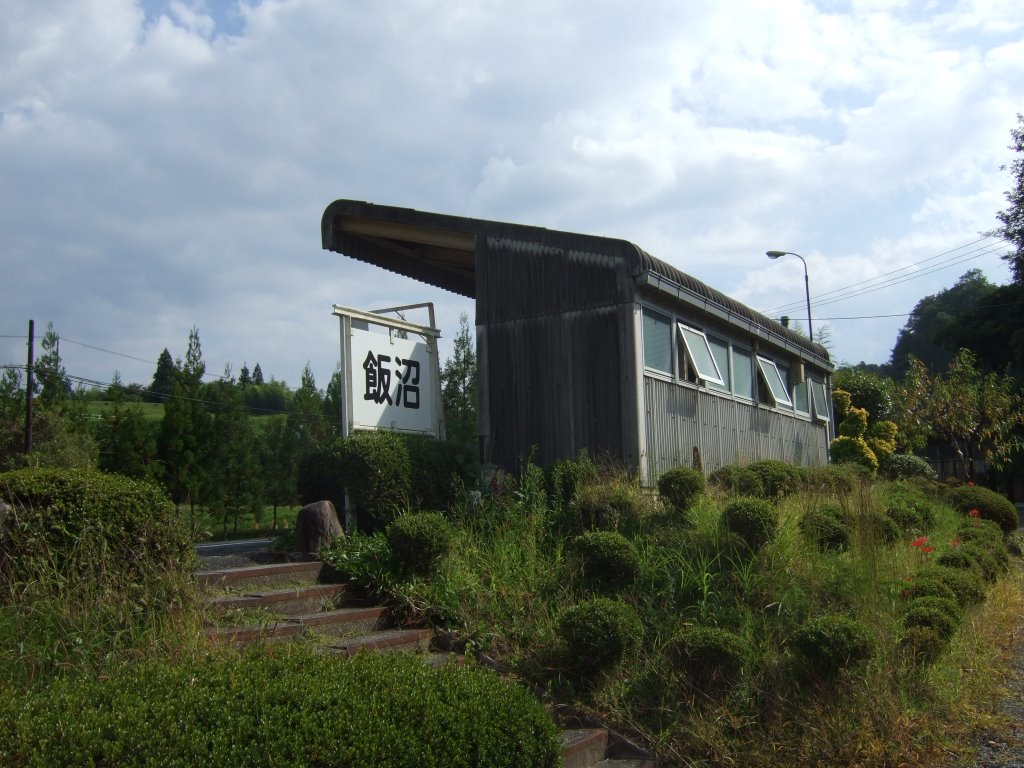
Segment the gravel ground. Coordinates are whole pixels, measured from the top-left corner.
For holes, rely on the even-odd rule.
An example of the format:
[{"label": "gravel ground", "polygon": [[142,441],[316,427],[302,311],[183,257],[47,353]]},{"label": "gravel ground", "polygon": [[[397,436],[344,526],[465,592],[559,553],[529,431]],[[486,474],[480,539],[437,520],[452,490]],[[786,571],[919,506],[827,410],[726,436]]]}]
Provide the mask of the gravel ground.
[{"label": "gravel ground", "polygon": [[1019,643],[1010,676],[1006,684],[1006,696],[1001,705],[1002,711],[1011,718],[1014,724],[1009,733],[983,734],[980,738],[980,748],[974,768],[1024,768],[1024,643]]}]

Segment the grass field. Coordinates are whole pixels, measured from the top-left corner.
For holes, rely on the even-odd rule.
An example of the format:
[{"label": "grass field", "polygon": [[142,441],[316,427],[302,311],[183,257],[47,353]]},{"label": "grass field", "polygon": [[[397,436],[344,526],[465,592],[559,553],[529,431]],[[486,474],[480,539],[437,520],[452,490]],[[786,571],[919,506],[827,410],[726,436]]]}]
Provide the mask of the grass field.
[{"label": "grass field", "polygon": [[[197,537],[199,541],[215,541],[225,539],[235,539],[258,538],[278,535],[291,530],[294,526],[300,505],[277,506],[277,528],[273,528],[274,516],[273,508],[269,505],[264,507],[263,514],[259,520],[251,513],[239,515],[236,530],[234,518],[228,519],[225,532],[224,520],[211,514],[206,508],[196,508],[196,521]],[[188,507],[181,506],[183,515],[189,515]]]},{"label": "grass field", "polygon": [[[127,407],[137,408],[141,409],[147,421],[158,421],[162,420],[164,413],[164,405],[161,403],[147,403],[135,402],[127,404]],[[88,401],[86,405],[87,412],[90,416],[98,418],[108,411],[113,408],[113,403],[106,401]]]}]

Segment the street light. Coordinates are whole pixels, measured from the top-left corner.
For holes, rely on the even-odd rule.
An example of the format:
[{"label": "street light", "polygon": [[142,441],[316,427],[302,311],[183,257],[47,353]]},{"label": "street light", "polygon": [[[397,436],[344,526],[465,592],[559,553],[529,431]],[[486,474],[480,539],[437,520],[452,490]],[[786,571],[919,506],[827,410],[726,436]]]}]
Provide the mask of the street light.
[{"label": "street light", "polygon": [[774,260],[786,255],[793,255],[800,259],[804,266],[805,278],[805,291],[807,307],[808,327],[808,335],[810,340],[813,341],[813,337],[811,315],[811,305],[809,293],[809,282],[807,266],[805,259],[797,253],[786,251],[770,250],[765,253],[769,258]]}]

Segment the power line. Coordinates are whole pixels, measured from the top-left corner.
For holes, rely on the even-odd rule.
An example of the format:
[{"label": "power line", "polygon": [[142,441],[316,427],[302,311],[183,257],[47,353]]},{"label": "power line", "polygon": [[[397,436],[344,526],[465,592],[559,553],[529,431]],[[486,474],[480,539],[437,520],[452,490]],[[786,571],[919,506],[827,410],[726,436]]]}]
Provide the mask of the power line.
[{"label": "power line", "polygon": [[[861,281],[813,296],[812,303],[820,306],[873,292],[877,290],[929,275],[941,270],[998,252],[1004,242],[1001,238],[984,237],[920,261]],[[762,314],[773,315],[781,312],[792,311],[803,308],[804,302],[795,301],[766,310]],[[909,274],[905,274],[907,270],[927,265],[926,269]],[[987,241],[986,244],[964,252],[965,249]],[[948,256],[944,262],[928,264]]]}]

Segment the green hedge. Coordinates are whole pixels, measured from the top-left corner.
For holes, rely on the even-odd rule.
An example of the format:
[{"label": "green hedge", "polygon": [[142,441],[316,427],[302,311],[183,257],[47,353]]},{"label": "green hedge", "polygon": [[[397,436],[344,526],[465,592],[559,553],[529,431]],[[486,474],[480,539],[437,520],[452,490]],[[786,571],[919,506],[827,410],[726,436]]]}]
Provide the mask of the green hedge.
[{"label": "green hedge", "polygon": [[969,485],[952,488],[947,493],[948,502],[956,509],[967,516],[975,509],[982,520],[990,520],[998,524],[1005,534],[1011,533],[1019,528],[1019,516],[1015,507],[1005,496],[989,489],[976,486]]},{"label": "green hedge", "polygon": [[190,569],[196,561],[188,526],[161,488],[151,483],[94,471],[58,469],[25,469],[0,474],[0,496],[14,507],[0,533],[0,574],[7,583],[31,585],[35,590],[65,590],[69,585],[87,584],[95,590],[121,590],[127,596],[144,592],[152,601],[163,598],[159,588],[165,575]]},{"label": "green hedge", "polygon": [[364,655],[348,658],[278,648],[275,655],[175,664],[163,661],[124,669],[109,679],[61,679],[39,693],[4,695],[0,703],[0,763],[8,768],[48,768],[59,765],[182,768],[205,765],[221,768],[296,766],[401,768],[558,766],[562,763],[555,727],[540,705],[523,689],[481,669],[450,665],[436,670],[413,655]]},{"label": "green hedge", "polygon": [[662,474],[657,481],[657,485],[660,496],[670,508],[680,515],[685,515],[694,502],[705,492],[706,482],[703,473],[698,469],[690,467],[675,467]]}]

